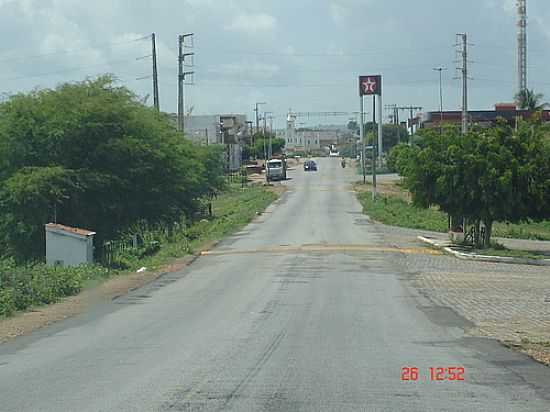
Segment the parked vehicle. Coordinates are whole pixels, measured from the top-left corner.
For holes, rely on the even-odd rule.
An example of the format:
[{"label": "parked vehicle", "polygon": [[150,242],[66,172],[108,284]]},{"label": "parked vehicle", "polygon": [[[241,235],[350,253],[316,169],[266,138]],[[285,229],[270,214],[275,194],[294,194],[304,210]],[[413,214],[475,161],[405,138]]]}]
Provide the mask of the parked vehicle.
[{"label": "parked vehicle", "polygon": [[287,170],[286,165],[286,161],[283,159],[272,159],[267,162],[266,167],[267,181],[282,180],[286,180],[287,176],[286,172]]},{"label": "parked vehicle", "polygon": [[304,171],[317,171],[317,166],[316,162],[312,160],[309,160],[304,163]]}]

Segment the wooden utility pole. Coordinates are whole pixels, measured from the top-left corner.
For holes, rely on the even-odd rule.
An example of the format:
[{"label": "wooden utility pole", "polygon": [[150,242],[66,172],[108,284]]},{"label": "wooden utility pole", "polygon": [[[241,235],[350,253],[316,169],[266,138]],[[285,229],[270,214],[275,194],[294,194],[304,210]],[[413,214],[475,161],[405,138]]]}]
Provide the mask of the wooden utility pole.
[{"label": "wooden utility pole", "polygon": [[156,36],[153,32],[151,37],[152,41],[152,47],[153,69],[153,88],[154,106],[159,113],[160,111],[159,93],[158,80],[157,56],[156,43]]}]

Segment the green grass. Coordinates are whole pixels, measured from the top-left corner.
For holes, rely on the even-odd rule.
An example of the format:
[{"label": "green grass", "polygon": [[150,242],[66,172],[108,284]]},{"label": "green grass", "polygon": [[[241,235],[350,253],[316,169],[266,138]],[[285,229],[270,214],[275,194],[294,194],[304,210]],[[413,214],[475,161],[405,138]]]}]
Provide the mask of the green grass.
[{"label": "green grass", "polygon": [[[418,208],[399,197],[395,196],[379,195],[377,202],[372,202],[372,196],[370,192],[361,192],[358,196],[360,201],[365,209],[365,213],[375,220],[388,225],[447,233],[447,215],[436,208],[424,209]],[[531,222],[519,224],[511,224],[498,222],[494,224],[493,236],[497,237],[521,239],[550,241],[550,220],[539,222]]]},{"label": "green grass", "polygon": [[264,187],[255,185],[242,189],[239,184],[235,184],[213,201],[213,218],[200,220],[195,222],[180,233],[176,233],[171,239],[162,239],[159,251],[151,256],[140,258],[130,255],[123,256],[128,270],[134,271],[144,266],[149,270],[155,270],[165,265],[173,259],[183,257],[192,253],[206,243],[221,239],[228,235],[237,231],[248,224],[258,213],[264,211],[278,196]]},{"label": "green grass", "polygon": [[213,203],[213,218],[199,221],[168,238],[161,239],[159,250],[151,256],[140,258],[129,253],[116,257],[124,263],[126,270],[118,270],[92,265],[70,268],[49,267],[42,263],[23,266],[18,266],[11,260],[0,261],[0,319],[11,316],[16,312],[27,310],[33,307],[54,303],[67,296],[78,294],[81,290],[98,286],[107,279],[114,276],[134,272],[143,266],[150,270],[155,270],[178,258],[188,255],[205,243],[220,239],[242,228],[276,199],[277,195],[261,186],[253,186],[242,190],[239,185],[232,185],[229,190],[220,195]]},{"label": "green grass", "polygon": [[539,222],[533,222],[518,224],[496,223],[494,229],[494,236],[520,239],[543,240],[550,241],[550,220]]},{"label": "green grass", "polygon": [[397,197],[389,196],[379,195],[377,200],[373,202],[371,192],[363,192],[358,195],[360,201],[364,208],[366,214],[375,220],[388,225],[441,232],[447,232],[447,216],[436,209],[421,209],[416,207]]}]

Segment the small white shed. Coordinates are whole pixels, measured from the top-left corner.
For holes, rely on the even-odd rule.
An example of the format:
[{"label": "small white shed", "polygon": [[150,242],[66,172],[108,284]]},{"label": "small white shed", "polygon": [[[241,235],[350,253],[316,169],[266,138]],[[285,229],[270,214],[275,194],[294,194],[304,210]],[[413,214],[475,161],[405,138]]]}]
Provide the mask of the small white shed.
[{"label": "small white shed", "polygon": [[96,233],[88,230],[80,229],[52,223],[45,225],[46,237],[46,261],[48,265],[72,266],[76,266],[87,263],[93,263],[94,259],[94,253],[93,238]]}]

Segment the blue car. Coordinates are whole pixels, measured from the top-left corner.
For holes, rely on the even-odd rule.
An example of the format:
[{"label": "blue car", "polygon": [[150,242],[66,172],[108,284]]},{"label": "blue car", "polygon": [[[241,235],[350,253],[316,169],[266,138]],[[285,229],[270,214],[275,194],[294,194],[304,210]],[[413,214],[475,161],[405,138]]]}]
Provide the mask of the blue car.
[{"label": "blue car", "polygon": [[314,160],[309,160],[304,163],[304,171],[317,171],[317,165]]}]

